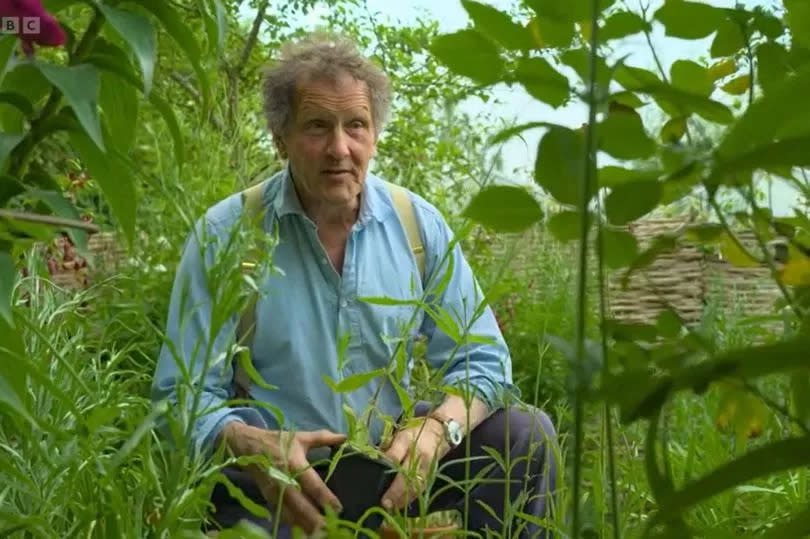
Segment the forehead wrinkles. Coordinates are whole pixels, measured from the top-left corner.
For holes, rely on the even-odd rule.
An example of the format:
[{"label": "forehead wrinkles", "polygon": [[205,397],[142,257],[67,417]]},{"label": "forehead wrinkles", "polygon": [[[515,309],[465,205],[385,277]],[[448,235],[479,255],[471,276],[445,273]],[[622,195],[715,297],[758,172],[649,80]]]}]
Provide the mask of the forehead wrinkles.
[{"label": "forehead wrinkles", "polygon": [[332,112],[336,112],[359,108],[365,110],[369,110],[368,96],[362,91],[353,92],[352,94],[339,96],[322,91],[309,91],[305,90],[300,93],[299,106],[302,110],[309,109],[324,109]]}]

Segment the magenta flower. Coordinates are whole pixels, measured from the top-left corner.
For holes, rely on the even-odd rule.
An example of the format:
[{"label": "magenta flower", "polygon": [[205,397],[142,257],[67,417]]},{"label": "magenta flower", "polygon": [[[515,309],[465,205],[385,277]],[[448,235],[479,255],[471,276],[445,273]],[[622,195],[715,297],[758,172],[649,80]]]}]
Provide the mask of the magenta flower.
[{"label": "magenta flower", "polygon": [[67,37],[56,19],[43,8],[40,0],[0,0],[0,17],[2,17],[3,33],[15,33],[21,39],[24,52],[28,55],[33,54],[35,43],[42,46],[63,46]]}]

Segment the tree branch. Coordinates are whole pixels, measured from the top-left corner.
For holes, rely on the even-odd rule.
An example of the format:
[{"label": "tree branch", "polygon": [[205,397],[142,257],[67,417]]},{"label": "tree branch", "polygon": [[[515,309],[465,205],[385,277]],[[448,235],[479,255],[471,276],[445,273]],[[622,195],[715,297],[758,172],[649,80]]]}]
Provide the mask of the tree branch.
[{"label": "tree branch", "polygon": [[15,220],[57,226],[80,229],[93,233],[98,233],[101,228],[97,225],[78,220],[48,215],[37,214],[4,209],[0,209],[0,219]]},{"label": "tree branch", "polygon": [[263,21],[269,4],[269,0],[263,0],[259,6],[246,42],[238,60],[233,69],[233,74],[236,78],[241,74],[257,41],[260,28]]}]

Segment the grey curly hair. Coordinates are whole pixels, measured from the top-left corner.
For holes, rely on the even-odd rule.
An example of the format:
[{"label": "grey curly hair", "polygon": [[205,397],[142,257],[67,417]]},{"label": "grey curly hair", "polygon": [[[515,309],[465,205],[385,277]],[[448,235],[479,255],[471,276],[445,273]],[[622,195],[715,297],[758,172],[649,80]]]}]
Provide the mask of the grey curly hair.
[{"label": "grey curly hair", "polygon": [[297,85],[303,81],[315,79],[337,80],[342,76],[347,74],[357,80],[365,82],[369,95],[372,117],[376,137],[381,133],[388,118],[392,100],[390,80],[382,70],[359,52],[354,42],[345,36],[319,32],[310,35],[299,41],[289,43],[282,47],[278,61],[265,71],[263,82],[263,108],[268,127],[271,133],[276,136],[280,135],[289,124],[293,114]]}]

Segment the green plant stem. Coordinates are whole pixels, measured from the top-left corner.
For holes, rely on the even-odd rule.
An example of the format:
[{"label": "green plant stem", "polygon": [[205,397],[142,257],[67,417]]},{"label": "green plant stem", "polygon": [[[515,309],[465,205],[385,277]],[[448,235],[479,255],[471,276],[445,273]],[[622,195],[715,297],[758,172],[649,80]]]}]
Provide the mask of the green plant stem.
[{"label": "green plant stem", "polygon": [[579,208],[581,218],[577,289],[577,304],[575,338],[576,352],[574,410],[573,514],[572,527],[572,537],[578,539],[580,535],[581,523],[581,510],[580,506],[582,481],[584,417],[584,404],[585,390],[582,378],[585,362],[586,315],[587,305],[588,235],[590,225],[590,216],[588,209],[596,158],[595,137],[597,107],[596,98],[596,79],[597,73],[599,0],[592,0],[589,80],[588,94],[589,117],[585,137],[585,168],[582,181]]},{"label": "green plant stem", "polygon": [[[644,30],[645,38],[657,67],[664,81],[668,83],[668,79],[666,73],[654,47],[651,38],[651,34],[648,26],[645,25]],[[647,18],[647,12],[650,4],[645,5],[639,0],[639,6],[642,13],[642,16],[645,22],[649,22]]]},{"label": "green plant stem", "polygon": [[100,231],[100,226],[78,220],[53,216],[10,210],[0,209],[0,219],[4,219],[22,221],[63,227],[79,229],[92,233],[96,233]]},{"label": "green plant stem", "polygon": [[[607,340],[607,333],[604,328],[607,315],[607,300],[608,288],[606,284],[604,261],[603,226],[601,218],[597,218],[597,244],[596,242],[600,300],[599,304],[601,335],[600,342],[603,361],[603,371],[608,373],[610,367]],[[618,499],[615,459],[615,445],[614,440],[611,407],[606,401],[603,408],[603,420],[605,424],[605,432],[607,444],[611,507],[612,524],[614,529],[614,538],[620,539],[621,535],[619,524]],[[599,208],[598,215],[602,213],[602,206],[597,196],[597,203]]]}]

